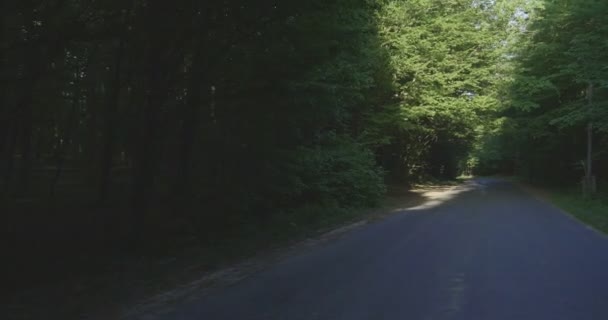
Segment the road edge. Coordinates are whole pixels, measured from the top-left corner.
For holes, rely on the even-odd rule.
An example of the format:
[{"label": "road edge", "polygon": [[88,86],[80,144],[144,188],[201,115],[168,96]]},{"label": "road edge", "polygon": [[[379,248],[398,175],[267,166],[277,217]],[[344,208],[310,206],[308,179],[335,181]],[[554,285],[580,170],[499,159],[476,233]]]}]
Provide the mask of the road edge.
[{"label": "road edge", "polygon": [[536,199],[550,206],[570,219],[581,225],[587,229],[592,231],[596,234],[603,238],[608,240],[608,235],[600,230],[580,219],[575,215],[567,210],[559,206],[550,200],[550,196],[548,195],[546,190],[529,184],[521,181],[509,180],[512,183],[525,192],[532,196]]}]

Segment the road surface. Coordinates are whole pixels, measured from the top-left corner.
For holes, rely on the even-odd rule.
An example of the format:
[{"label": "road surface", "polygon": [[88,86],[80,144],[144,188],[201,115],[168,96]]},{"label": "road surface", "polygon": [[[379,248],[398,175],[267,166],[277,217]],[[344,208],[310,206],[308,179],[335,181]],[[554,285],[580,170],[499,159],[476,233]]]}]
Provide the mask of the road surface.
[{"label": "road surface", "polygon": [[231,287],[221,289],[179,306],[160,318],[168,320],[317,320],[378,320],[385,319],[430,320],[441,319],[484,320],[608,320],[608,239],[583,225],[548,204],[529,195],[508,182],[489,179],[479,179],[444,199],[433,200],[431,204],[408,210],[354,231],[331,243],[292,257]]}]

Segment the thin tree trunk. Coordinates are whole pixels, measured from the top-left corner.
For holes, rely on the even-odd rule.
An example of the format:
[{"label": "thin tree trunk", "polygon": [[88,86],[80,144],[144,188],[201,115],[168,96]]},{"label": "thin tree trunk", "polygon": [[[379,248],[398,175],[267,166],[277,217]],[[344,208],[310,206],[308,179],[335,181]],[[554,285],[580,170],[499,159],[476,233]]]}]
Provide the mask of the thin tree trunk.
[{"label": "thin tree trunk", "polygon": [[587,126],[587,173],[586,171],[587,177],[587,181],[589,181],[590,182],[593,175],[592,171],[593,167],[592,155],[593,141],[593,125],[590,121]]},{"label": "thin tree trunk", "polygon": [[50,191],[50,197],[54,199],[57,184],[59,180],[64,168],[67,150],[73,139],[73,133],[76,122],[80,96],[79,78],[80,70],[78,70],[74,85],[75,86],[73,94],[72,107],[66,121],[66,129],[64,133],[63,140],[64,141],[59,147],[57,153],[57,161],[55,174],[51,182]]},{"label": "thin tree trunk", "polygon": [[133,211],[130,223],[131,235],[135,244],[139,243],[143,227],[144,219],[149,209],[149,203],[154,191],[155,178],[157,171],[157,161],[159,156],[157,148],[160,112],[165,100],[163,93],[168,88],[163,88],[158,74],[153,80],[154,84],[150,86],[150,92],[146,100],[147,108],[143,109],[142,130],[135,152],[134,162],[133,201]]},{"label": "thin tree trunk", "polygon": [[14,136],[10,119],[11,117],[9,110],[6,104],[5,95],[6,91],[3,85],[0,94],[0,115],[0,190],[0,195],[2,195],[9,184],[8,177],[9,170],[8,166],[13,157],[14,149],[11,150],[12,138]]},{"label": "thin tree trunk", "polygon": [[158,143],[161,137],[162,126],[161,117],[162,110],[169,94],[169,70],[172,66],[171,59],[171,41],[165,30],[161,25],[166,18],[168,2],[162,0],[148,2],[147,12],[144,16],[144,26],[152,36],[147,40],[146,49],[148,55],[144,64],[146,72],[145,77],[145,98],[144,107],[139,114],[141,130],[135,148],[133,173],[132,212],[130,224],[130,235],[133,244],[137,246],[141,241],[142,232],[144,228],[145,218],[149,210],[150,199],[154,196],[158,162],[159,156]]},{"label": "thin tree trunk", "polygon": [[[590,119],[587,125],[587,150],[586,169],[585,184],[584,188],[585,193],[590,194],[595,194],[596,190],[595,176],[593,174],[593,124]],[[593,100],[594,87],[591,82],[588,87],[587,94],[589,114],[591,115]]]},{"label": "thin tree trunk", "polygon": [[18,129],[16,125],[12,125],[8,130],[7,144],[4,157],[5,157],[4,172],[3,174],[4,178],[4,186],[6,193],[9,190],[14,178],[13,172],[14,166],[14,158],[16,150],[17,145],[18,133]]},{"label": "thin tree trunk", "polygon": [[191,72],[191,78],[188,87],[188,97],[184,107],[183,118],[183,125],[181,133],[178,169],[175,191],[176,195],[180,197],[187,197],[192,193],[192,188],[190,176],[192,171],[193,155],[194,146],[196,141],[197,134],[205,116],[203,111],[203,107],[208,101],[210,87],[201,67],[202,61],[202,56],[200,52],[196,55]]},{"label": "thin tree trunk", "polygon": [[19,167],[19,174],[18,187],[19,193],[24,194],[29,190],[29,181],[31,172],[32,160],[32,145],[33,123],[32,96],[31,98],[32,91],[28,90],[30,93],[23,97],[22,100],[18,106],[20,115],[20,121],[21,155]]},{"label": "thin tree trunk", "polygon": [[103,149],[101,159],[101,167],[99,191],[99,198],[98,200],[100,204],[105,204],[108,200],[111,175],[112,161],[115,149],[116,137],[117,115],[120,94],[121,84],[121,71],[124,52],[124,38],[121,36],[116,52],[114,66],[114,72],[110,79],[108,86],[110,92],[109,93],[104,114],[104,138]]}]

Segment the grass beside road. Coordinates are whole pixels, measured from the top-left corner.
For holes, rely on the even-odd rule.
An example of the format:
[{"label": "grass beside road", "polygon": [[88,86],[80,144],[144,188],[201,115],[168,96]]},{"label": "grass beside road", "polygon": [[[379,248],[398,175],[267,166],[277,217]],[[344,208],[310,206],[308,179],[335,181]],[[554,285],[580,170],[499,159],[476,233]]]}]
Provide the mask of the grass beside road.
[{"label": "grass beside road", "polygon": [[528,191],[550,202],[582,222],[605,234],[608,234],[608,190],[602,190],[592,197],[587,197],[583,195],[581,189],[576,187],[558,187],[531,183],[522,177],[512,176],[504,176],[500,178],[513,182]]},{"label": "grass beside road", "polygon": [[592,198],[587,198],[582,195],[580,190],[568,189],[556,189],[552,190],[547,190],[547,195],[550,201],[559,207],[568,212],[583,222],[608,235],[608,194],[601,193]]}]

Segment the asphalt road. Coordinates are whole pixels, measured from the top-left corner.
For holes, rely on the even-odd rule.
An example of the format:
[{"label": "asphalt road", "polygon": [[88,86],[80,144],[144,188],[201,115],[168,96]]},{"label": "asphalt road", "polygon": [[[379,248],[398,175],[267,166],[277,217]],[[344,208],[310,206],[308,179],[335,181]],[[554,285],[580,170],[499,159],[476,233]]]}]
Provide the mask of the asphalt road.
[{"label": "asphalt road", "polygon": [[292,257],[231,287],[220,289],[196,300],[180,306],[162,318],[169,320],[263,320],[316,320],[404,319],[411,320],[452,319],[473,320],[608,320],[608,239],[574,220],[548,204],[534,198],[510,183],[498,180],[485,179],[477,181],[451,199],[443,199],[422,207],[400,213],[352,232],[331,243]]}]

